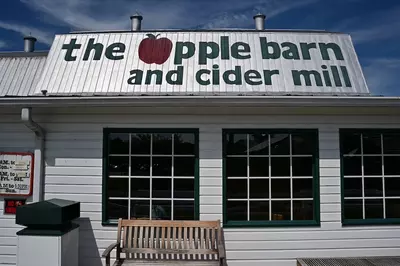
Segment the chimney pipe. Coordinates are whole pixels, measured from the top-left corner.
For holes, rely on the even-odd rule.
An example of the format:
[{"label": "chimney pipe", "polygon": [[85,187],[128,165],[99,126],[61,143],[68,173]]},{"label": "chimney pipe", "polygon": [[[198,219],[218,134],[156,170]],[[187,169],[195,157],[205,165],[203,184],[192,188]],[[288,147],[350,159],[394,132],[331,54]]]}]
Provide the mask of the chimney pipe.
[{"label": "chimney pipe", "polygon": [[265,20],[266,16],[264,14],[258,13],[258,14],[253,17],[253,18],[255,21],[255,26],[256,30],[264,30],[265,28]]},{"label": "chimney pipe", "polygon": [[25,37],[24,38],[24,52],[34,52],[35,48],[35,43],[37,40],[37,39],[31,36],[27,36]]},{"label": "chimney pipe", "polygon": [[141,29],[141,22],[143,19],[143,18],[140,14],[136,13],[130,17],[131,21],[131,30],[134,31],[140,31]]}]

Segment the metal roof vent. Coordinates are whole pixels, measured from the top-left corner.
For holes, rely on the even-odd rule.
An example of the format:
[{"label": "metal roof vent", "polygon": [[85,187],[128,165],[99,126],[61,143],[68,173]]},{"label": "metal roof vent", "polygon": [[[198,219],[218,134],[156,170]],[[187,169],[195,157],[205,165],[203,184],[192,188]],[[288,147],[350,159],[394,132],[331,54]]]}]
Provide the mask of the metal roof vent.
[{"label": "metal roof vent", "polygon": [[31,36],[27,36],[25,37],[24,38],[24,52],[34,52],[35,48],[35,43],[37,40],[37,39]]},{"label": "metal roof vent", "polygon": [[264,14],[258,13],[258,14],[253,17],[253,18],[255,21],[255,26],[256,30],[264,30],[265,28],[265,20],[266,16]]},{"label": "metal roof vent", "polygon": [[141,29],[141,22],[143,19],[143,17],[138,13],[136,13],[130,17],[131,21],[131,30],[134,31],[140,31]]}]

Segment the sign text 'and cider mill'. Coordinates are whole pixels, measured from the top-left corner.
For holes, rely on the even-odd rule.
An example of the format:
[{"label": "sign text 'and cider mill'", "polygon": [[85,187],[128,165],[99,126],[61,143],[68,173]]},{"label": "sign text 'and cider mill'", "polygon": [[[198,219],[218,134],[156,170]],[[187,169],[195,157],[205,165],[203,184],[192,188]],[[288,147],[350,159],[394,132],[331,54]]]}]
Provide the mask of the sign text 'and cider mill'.
[{"label": "sign text 'and cider mill'", "polygon": [[33,154],[27,153],[0,153],[0,195],[27,196],[31,195],[32,191],[33,169]]},{"label": "sign text 'and cider mill'", "polygon": [[[159,38],[159,35],[147,34],[147,38],[142,39],[138,48],[138,56],[143,63],[160,65],[165,63],[170,57],[174,49],[173,63],[176,67],[164,73],[158,69],[150,69],[146,71],[142,69],[130,69],[130,76],[126,81],[132,85],[155,84],[159,85],[165,82],[171,85],[182,85],[186,70],[182,64],[186,60],[194,60],[198,61],[199,68],[195,73],[195,81],[201,85],[219,85],[223,82],[230,85],[272,85],[284,69],[244,69],[242,65],[235,66],[231,69],[221,72],[220,65],[212,63],[212,68],[206,67],[217,58],[219,63],[230,59],[247,60],[255,57],[259,60],[301,60],[305,61],[313,60],[316,55],[319,60],[340,62],[345,60],[341,46],[334,42],[302,42],[296,43],[287,41],[281,42],[272,41],[265,37],[258,37],[258,43],[260,54],[255,53],[246,41],[234,41],[228,36],[221,35],[218,41],[201,41],[197,43],[189,41],[176,41],[175,45],[170,39],[163,37]],[[351,88],[352,84],[347,67],[343,65],[331,65],[327,63],[320,65],[313,69],[291,69],[290,74],[292,78],[293,85],[298,86],[337,87],[344,87]],[[86,43],[79,43],[75,37],[68,42],[63,44],[62,48],[65,52],[64,61],[77,61],[76,50],[83,49],[82,61],[99,60],[105,57],[109,60],[121,60],[125,59],[126,44],[122,42],[115,42],[106,46],[90,37]]]}]

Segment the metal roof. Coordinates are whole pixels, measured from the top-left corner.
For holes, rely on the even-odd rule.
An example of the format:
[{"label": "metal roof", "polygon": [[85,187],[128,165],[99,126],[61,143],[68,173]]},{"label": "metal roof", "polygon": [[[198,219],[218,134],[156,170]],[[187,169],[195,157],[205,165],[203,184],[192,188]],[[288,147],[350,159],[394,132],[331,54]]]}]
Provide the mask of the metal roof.
[{"label": "metal roof", "polygon": [[30,53],[22,52],[10,52],[8,53],[0,53],[0,97],[19,96],[17,97],[33,95],[36,86],[42,73],[46,60],[47,52],[34,52]]},{"label": "metal roof", "polygon": [[[346,34],[287,31],[247,31],[162,31],[156,46],[157,31],[146,32],[102,33],[56,35],[47,59],[47,63],[34,94],[40,97],[44,91],[49,96],[170,96],[211,95],[226,96],[249,95],[367,95],[369,91],[350,37]],[[315,82],[310,81],[313,75]]]}]

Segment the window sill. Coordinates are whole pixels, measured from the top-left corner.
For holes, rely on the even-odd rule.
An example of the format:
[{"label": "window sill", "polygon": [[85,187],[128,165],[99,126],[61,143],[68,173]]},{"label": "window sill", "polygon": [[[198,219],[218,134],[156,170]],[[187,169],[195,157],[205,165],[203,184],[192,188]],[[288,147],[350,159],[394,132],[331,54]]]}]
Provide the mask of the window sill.
[{"label": "window sill", "polygon": [[255,221],[253,222],[224,222],[224,227],[227,228],[232,228],[257,227],[261,228],[276,227],[316,227],[320,226],[320,222],[316,221],[264,221],[266,222],[260,221]]},{"label": "window sill", "polygon": [[102,226],[118,226],[118,220],[111,219],[111,220],[102,221]]},{"label": "window sill", "polygon": [[345,226],[354,226],[373,225],[399,225],[400,223],[400,218],[392,218],[390,219],[360,219],[346,220],[342,220],[342,225]]}]

